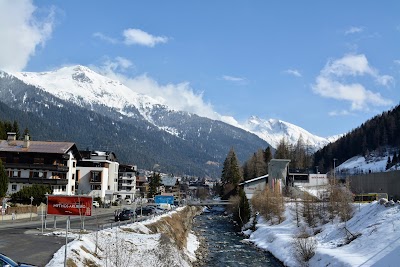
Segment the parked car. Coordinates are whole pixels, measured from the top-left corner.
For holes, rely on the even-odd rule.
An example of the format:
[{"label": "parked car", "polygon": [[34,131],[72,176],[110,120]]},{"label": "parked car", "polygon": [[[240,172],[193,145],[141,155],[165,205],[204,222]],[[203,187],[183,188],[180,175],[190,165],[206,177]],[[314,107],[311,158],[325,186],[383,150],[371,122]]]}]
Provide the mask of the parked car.
[{"label": "parked car", "polygon": [[5,255],[0,253],[0,266],[20,267],[37,267],[37,266],[24,263],[17,262],[13,260]]},{"label": "parked car", "polygon": [[92,202],[94,207],[97,208],[101,207],[100,206],[100,205],[98,201],[94,201]]},{"label": "parked car", "polygon": [[134,218],[135,212],[133,210],[127,209],[122,210],[120,213],[119,213],[117,218],[118,218],[119,221],[130,220]]},{"label": "parked car", "polygon": [[141,208],[140,207],[135,210],[136,214],[138,215],[142,215],[146,216],[151,215],[155,213],[156,213],[155,209],[154,209],[150,206],[145,206]]}]

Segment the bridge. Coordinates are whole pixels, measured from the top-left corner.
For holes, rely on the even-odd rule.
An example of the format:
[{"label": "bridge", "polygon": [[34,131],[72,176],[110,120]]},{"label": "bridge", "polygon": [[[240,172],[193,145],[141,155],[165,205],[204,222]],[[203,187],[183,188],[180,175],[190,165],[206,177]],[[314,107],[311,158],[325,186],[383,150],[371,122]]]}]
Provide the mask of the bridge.
[{"label": "bridge", "polygon": [[232,203],[228,200],[193,200],[188,200],[187,203],[187,205],[192,206],[213,206],[224,205],[228,205]]}]

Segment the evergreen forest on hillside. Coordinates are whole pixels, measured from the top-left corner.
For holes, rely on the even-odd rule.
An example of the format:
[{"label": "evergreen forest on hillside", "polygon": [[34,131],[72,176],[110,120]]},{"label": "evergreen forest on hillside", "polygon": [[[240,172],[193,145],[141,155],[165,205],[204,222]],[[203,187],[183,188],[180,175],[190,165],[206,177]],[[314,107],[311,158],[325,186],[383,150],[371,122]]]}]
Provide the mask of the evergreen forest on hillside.
[{"label": "evergreen forest on hillside", "polygon": [[341,163],[352,157],[359,155],[367,156],[372,152],[380,154],[374,156],[382,156],[389,152],[392,149],[400,148],[400,104],[394,108],[372,118],[333,143],[329,144],[315,153],[314,158],[315,165],[318,166],[320,171],[325,172],[333,169],[334,159]]}]

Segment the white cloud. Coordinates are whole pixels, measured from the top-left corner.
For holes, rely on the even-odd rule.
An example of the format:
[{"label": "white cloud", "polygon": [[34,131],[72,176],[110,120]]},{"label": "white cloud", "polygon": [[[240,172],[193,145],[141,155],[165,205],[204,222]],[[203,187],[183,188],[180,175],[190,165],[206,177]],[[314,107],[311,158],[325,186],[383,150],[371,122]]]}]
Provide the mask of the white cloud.
[{"label": "white cloud", "polygon": [[107,36],[100,32],[97,32],[93,34],[93,37],[95,37],[107,42],[110,42],[108,43],[114,44],[118,43],[118,40],[115,39],[111,37]]},{"label": "white cloud", "polygon": [[400,60],[394,60],[394,62],[396,65],[400,65]]},{"label": "white cloud", "polygon": [[329,112],[329,115],[332,116],[346,116],[352,114],[348,111],[346,110],[342,110],[340,111],[333,111]]},{"label": "white cloud", "polygon": [[35,55],[35,52],[38,45],[44,46],[46,42],[50,37],[53,29],[53,24],[54,10],[49,10],[47,17],[41,18],[35,17],[36,8],[30,0],[20,0],[18,1],[0,1],[0,69],[11,71],[20,71],[24,69],[28,63],[30,58]]},{"label": "white cloud", "polygon": [[154,47],[156,44],[161,43],[166,43],[168,40],[168,38],[163,36],[154,36],[150,34],[139,29],[127,29],[123,31],[124,41],[125,45],[134,45],[134,44],[146,46],[150,47]]},{"label": "white cloud", "polygon": [[345,31],[345,35],[347,35],[357,33],[363,32],[364,28],[362,27],[353,27],[355,26],[351,27]]},{"label": "white cloud", "polygon": [[[123,62],[128,63],[128,60],[121,58],[117,58],[116,60],[106,60],[103,65],[95,70],[110,78],[121,81],[125,85],[127,86],[135,92],[147,95],[175,110],[185,111],[193,113],[213,119],[219,119],[225,121],[223,117],[214,111],[212,104],[204,102],[202,93],[195,93],[188,82],[184,82],[176,84],[171,83],[164,85],[162,85],[146,74],[139,75],[134,77],[130,77],[118,71]],[[229,118],[225,118],[226,120],[231,119]]]},{"label": "white cloud", "polygon": [[238,82],[242,82],[246,80],[245,78],[237,77],[227,75],[223,75],[225,76],[222,76],[222,79],[226,81]]},{"label": "white cloud", "polygon": [[302,75],[298,70],[294,69],[289,69],[285,71],[285,73],[298,77],[302,77]]},{"label": "white cloud", "polygon": [[321,70],[320,75],[316,78],[316,82],[312,87],[313,91],[323,97],[346,101],[350,102],[350,107],[352,111],[361,110],[368,110],[370,106],[387,106],[392,104],[392,101],[381,96],[380,92],[373,92],[365,88],[361,83],[355,82],[349,82],[345,79],[349,77],[355,78],[368,75],[374,79],[378,84],[387,86],[395,81],[391,76],[385,75],[379,75],[377,70],[376,70],[370,66],[365,55],[347,55],[340,59],[328,62],[325,67]]},{"label": "white cloud", "polygon": [[96,66],[90,66],[91,68],[96,70],[99,72],[107,74],[117,72],[126,72],[126,71],[134,68],[135,67],[133,63],[128,59],[121,57],[116,57],[116,58],[112,60],[108,58],[106,58],[103,62],[101,67],[99,68]]}]

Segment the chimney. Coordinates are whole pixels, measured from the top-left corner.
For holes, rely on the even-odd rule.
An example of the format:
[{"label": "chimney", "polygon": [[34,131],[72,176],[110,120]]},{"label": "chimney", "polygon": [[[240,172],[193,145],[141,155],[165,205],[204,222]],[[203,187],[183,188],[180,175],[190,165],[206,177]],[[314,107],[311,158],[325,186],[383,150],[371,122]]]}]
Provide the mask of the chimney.
[{"label": "chimney", "polygon": [[23,148],[29,148],[30,144],[29,136],[27,133],[24,137]]},{"label": "chimney", "polygon": [[7,141],[16,141],[16,133],[14,132],[7,132]]}]

